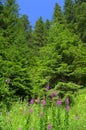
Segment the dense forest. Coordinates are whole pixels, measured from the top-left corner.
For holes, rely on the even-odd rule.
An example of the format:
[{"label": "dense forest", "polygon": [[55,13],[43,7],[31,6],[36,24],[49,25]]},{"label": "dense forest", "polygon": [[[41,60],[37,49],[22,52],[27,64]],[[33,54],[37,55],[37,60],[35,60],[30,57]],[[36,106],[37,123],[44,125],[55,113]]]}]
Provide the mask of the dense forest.
[{"label": "dense forest", "polygon": [[[64,98],[67,96],[71,97],[79,91],[86,89],[86,32],[86,0],[64,0],[64,9],[62,10],[60,6],[56,2],[54,9],[51,22],[48,18],[44,23],[42,16],[37,20],[33,30],[27,15],[19,15],[19,7],[16,0],[0,0],[0,103],[0,107],[4,101],[4,103],[8,103],[16,99],[21,98],[21,99],[28,98],[28,101],[32,97],[38,97],[49,96],[53,91],[57,91],[60,98]],[[51,90],[46,96],[46,86],[49,85]]]}]

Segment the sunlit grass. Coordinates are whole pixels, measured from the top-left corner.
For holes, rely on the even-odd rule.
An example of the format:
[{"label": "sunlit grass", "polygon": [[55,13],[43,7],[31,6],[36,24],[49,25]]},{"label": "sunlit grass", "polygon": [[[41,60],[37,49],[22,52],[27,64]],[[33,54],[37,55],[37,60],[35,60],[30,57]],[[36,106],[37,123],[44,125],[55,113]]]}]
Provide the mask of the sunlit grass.
[{"label": "sunlit grass", "polygon": [[8,112],[4,110],[0,113],[0,130],[58,130],[56,129],[61,130],[86,130],[86,98],[85,94],[80,94],[75,100],[75,104],[72,106],[70,106],[70,110],[67,111],[65,107],[66,106],[59,105],[61,106],[57,106],[57,104],[51,105],[52,106],[46,105],[48,104],[44,105],[44,107],[42,103],[38,104],[36,103],[28,105],[29,103],[25,102],[27,101],[21,102],[17,102],[13,103],[11,110]]}]

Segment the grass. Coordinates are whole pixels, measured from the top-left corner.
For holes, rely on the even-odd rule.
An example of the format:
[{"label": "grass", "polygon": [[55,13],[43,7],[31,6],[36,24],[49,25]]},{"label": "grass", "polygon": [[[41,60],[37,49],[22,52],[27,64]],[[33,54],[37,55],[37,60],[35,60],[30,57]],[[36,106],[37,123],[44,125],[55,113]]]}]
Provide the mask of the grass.
[{"label": "grass", "polygon": [[70,110],[66,111],[66,110],[65,106],[59,105],[61,106],[57,106],[55,102],[55,105],[53,102],[52,106],[47,105],[47,102],[43,107],[42,104],[32,104],[28,105],[28,103],[26,101],[22,102],[14,102],[12,106],[10,111],[9,112],[4,109],[0,112],[0,130],[86,130],[86,95],[84,94],[79,94],[79,96],[75,98],[75,104],[72,106],[70,106]]}]

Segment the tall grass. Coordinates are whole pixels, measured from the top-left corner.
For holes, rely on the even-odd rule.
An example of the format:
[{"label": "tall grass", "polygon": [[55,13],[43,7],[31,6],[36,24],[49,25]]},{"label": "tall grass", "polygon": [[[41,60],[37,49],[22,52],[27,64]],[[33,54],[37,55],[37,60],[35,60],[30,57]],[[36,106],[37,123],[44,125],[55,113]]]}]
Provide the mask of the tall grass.
[{"label": "tall grass", "polygon": [[[58,102],[61,100],[53,101],[52,105],[51,103],[50,105],[49,101],[44,99],[41,101],[41,100],[38,102],[33,102],[35,101],[28,103],[27,101],[21,102],[18,101],[18,102],[13,103],[11,110],[9,111],[4,110],[0,112],[0,130],[86,130],[86,98],[85,94],[81,94],[83,95],[79,95],[75,100],[75,105],[73,106],[69,106],[69,103],[66,102],[65,105],[62,105],[62,102]],[[44,103],[43,101],[44,100]]]}]

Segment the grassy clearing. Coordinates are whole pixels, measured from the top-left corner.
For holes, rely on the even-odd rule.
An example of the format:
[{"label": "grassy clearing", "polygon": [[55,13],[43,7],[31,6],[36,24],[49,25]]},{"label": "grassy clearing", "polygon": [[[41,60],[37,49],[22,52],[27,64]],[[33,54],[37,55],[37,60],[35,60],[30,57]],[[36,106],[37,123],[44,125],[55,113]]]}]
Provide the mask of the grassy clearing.
[{"label": "grassy clearing", "polygon": [[42,106],[43,104],[42,103],[38,104],[32,104],[28,105],[28,103],[26,101],[22,102],[17,102],[13,103],[11,110],[8,113],[4,108],[0,114],[0,130],[58,130],[86,130],[86,98],[85,94],[80,94],[75,100],[75,104],[72,106],[70,106],[70,110],[66,110],[65,105],[65,107],[61,105],[60,106],[56,105],[56,103],[51,106],[47,105],[48,103],[48,102],[43,106]]}]

